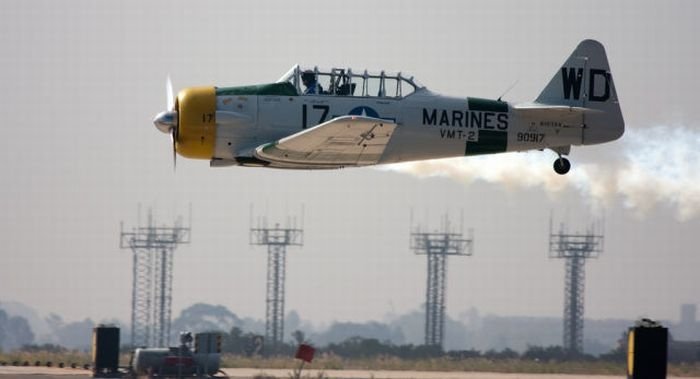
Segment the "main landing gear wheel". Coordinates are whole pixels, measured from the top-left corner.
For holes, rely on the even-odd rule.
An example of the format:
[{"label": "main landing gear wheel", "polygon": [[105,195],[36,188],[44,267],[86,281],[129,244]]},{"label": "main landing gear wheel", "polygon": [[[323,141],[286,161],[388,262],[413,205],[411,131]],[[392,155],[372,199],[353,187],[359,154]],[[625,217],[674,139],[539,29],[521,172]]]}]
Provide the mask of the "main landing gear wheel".
[{"label": "main landing gear wheel", "polygon": [[569,160],[563,157],[560,157],[554,161],[553,167],[555,172],[560,175],[564,175],[564,174],[568,173],[571,167]]}]

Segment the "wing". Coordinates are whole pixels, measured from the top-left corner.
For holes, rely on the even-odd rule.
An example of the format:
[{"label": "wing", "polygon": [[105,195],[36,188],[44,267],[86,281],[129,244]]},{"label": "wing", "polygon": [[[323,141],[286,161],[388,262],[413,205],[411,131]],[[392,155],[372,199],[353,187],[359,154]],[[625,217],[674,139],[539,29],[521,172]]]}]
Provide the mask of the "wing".
[{"label": "wing", "polygon": [[359,116],[342,116],[272,143],[265,144],[255,149],[254,157],[269,162],[272,167],[298,168],[332,168],[373,165],[378,163],[396,127],[396,123],[382,119]]}]

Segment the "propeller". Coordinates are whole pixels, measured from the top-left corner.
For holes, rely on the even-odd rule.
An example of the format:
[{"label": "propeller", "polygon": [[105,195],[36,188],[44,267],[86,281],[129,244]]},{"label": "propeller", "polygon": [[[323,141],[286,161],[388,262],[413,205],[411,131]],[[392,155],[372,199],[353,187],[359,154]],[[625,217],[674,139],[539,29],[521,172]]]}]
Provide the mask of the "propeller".
[{"label": "propeller", "polygon": [[[177,112],[175,108],[175,104],[174,100],[172,83],[169,73],[166,79],[166,83],[167,109]],[[170,134],[171,138],[173,155],[173,169],[175,173],[176,167],[177,153],[176,149],[177,137],[178,128],[176,123],[170,130]]]},{"label": "propeller", "polygon": [[166,79],[166,95],[167,99],[166,108],[167,110],[159,113],[153,121],[157,129],[164,133],[170,134],[171,138],[173,154],[173,169],[176,170],[176,163],[177,151],[176,147],[178,139],[178,109],[174,99],[172,83],[170,76],[168,75]]}]

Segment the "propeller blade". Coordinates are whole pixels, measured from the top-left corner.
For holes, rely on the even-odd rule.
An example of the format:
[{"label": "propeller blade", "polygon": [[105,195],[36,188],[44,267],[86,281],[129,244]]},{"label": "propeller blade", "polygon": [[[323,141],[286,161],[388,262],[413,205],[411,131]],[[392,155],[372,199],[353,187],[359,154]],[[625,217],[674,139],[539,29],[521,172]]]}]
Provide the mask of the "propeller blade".
[{"label": "propeller blade", "polygon": [[176,170],[176,160],[177,155],[176,146],[177,138],[176,131],[177,133],[177,128],[172,128],[170,133],[172,145],[173,159],[173,167],[174,173]]},{"label": "propeller blade", "polygon": [[167,110],[169,111],[174,110],[174,99],[172,82],[169,74],[167,75],[166,84],[167,106]]}]

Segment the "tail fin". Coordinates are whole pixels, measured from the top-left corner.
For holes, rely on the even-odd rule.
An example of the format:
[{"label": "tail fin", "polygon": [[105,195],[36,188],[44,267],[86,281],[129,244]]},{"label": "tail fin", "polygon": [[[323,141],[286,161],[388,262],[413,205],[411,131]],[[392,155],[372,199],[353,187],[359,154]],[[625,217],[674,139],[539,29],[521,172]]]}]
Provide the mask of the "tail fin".
[{"label": "tail fin", "polygon": [[575,107],[586,108],[584,119],[584,137],[583,144],[592,144],[605,142],[617,139],[624,133],[624,122],[619,104],[617,95],[604,47],[598,42],[594,40],[585,40],[580,43],[536,99],[536,103],[547,105],[562,105]]}]

